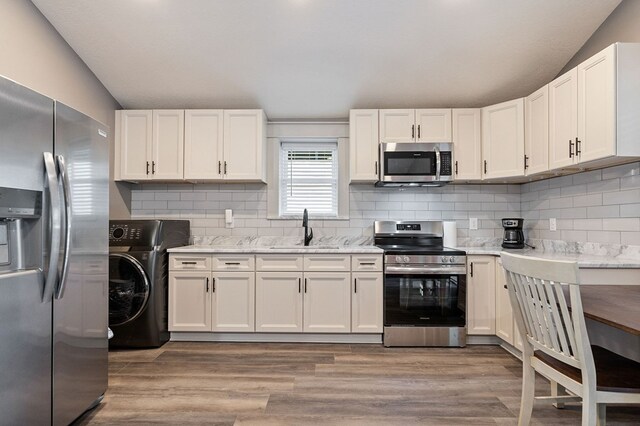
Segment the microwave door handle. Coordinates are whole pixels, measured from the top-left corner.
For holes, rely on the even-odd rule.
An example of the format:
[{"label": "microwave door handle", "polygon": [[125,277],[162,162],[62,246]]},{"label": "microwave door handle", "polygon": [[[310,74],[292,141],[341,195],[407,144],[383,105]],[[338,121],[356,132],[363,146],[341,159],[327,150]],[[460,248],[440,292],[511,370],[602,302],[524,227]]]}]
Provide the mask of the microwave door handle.
[{"label": "microwave door handle", "polygon": [[58,177],[54,158],[51,152],[44,152],[43,158],[44,160],[46,180],[49,195],[50,211],[50,238],[49,261],[48,270],[46,276],[42,301],[45,302],[52,300],[58,276],[58,267],[60,251],[61,235],[61,221],[62,217],[60,197],[58,187]]},{"label": "microwave door handle", "polygon": [[436,176],[435,180],[440,182],[441,164],[441,158],[440,151],[439,147],[435,147],[436,167]]}]

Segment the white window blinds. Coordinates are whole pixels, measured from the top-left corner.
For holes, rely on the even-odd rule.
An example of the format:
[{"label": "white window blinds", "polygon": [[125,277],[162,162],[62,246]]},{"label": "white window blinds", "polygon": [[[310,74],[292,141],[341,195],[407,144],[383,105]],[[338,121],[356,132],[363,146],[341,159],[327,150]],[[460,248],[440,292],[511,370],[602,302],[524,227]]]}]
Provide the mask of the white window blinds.
[{"label": "white window blinds", "polygon": [[301,216],[305,207],[313,216],[338,217],[338,165],[337,142],[282,142],[280,152],[280,217]]}]

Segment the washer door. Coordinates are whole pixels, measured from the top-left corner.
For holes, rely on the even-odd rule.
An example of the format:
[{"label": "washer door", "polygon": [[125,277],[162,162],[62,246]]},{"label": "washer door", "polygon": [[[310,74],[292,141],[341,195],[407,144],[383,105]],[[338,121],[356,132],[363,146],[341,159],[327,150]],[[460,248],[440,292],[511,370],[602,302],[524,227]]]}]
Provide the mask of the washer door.
[{"label": "washer door", "polygon": [[149,299],[150,285],[148,277],[139,261],[127,254],[115,253],[109,254],[109,326],[120,326],[136,319],[144,310]]}]

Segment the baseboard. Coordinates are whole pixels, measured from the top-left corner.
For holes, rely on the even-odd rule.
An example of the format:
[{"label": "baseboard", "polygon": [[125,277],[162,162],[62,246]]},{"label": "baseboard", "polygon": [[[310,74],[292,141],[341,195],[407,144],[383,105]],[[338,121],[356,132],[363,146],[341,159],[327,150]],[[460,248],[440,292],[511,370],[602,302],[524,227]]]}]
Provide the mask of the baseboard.
[{"label": "baseboard", "polygon": [[467,345],[499,345],[503,341],[495,335],[467,335],[466,341]]},{"label": "baseboard", "polygon": [[365,344],[382,344],[382,334],[333,334],[329,333],[325,334],[315,333],[235,333],[183,332],[172,332],[170,340],[181,342],[189,341],[206,342],[254,342],[273,343],[277,342],[284,343],[342,343]]}]

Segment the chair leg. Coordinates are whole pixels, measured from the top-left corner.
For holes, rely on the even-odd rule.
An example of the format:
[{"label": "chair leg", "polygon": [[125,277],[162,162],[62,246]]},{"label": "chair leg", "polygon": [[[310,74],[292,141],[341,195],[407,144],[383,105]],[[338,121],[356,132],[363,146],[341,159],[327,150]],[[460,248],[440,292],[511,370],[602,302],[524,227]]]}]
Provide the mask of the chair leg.
[{"label": "chair leg", "polygon": [[[551,391],[551,396],[558,397],[556,396],[564,395],[566,394],[566,390],[563,386],[552,380],[550,381]],[[556,409],[561,409],[565,408],[565,403],[561,402],[556,402],[552,404]]]},{"label": "chair leg", "polygon": [[582,408],[582,426],[596,426],[598,418],[598,412],[597,405],[593,397],[590,398],[588,394],[583,395]]},{"label": "chair leg", "polygon": [[531,420],[532,413],[535,393],[535,370],[531,365],[530,359],[524,355],[523,360],[523,378],[521,404],[518,425],[521,426],[528,426]]},{"label": "chair leg", "polygon": [[606,426],[606,404],[599,403],[601,404],[597,404],[597,421],[598,426]]}]

